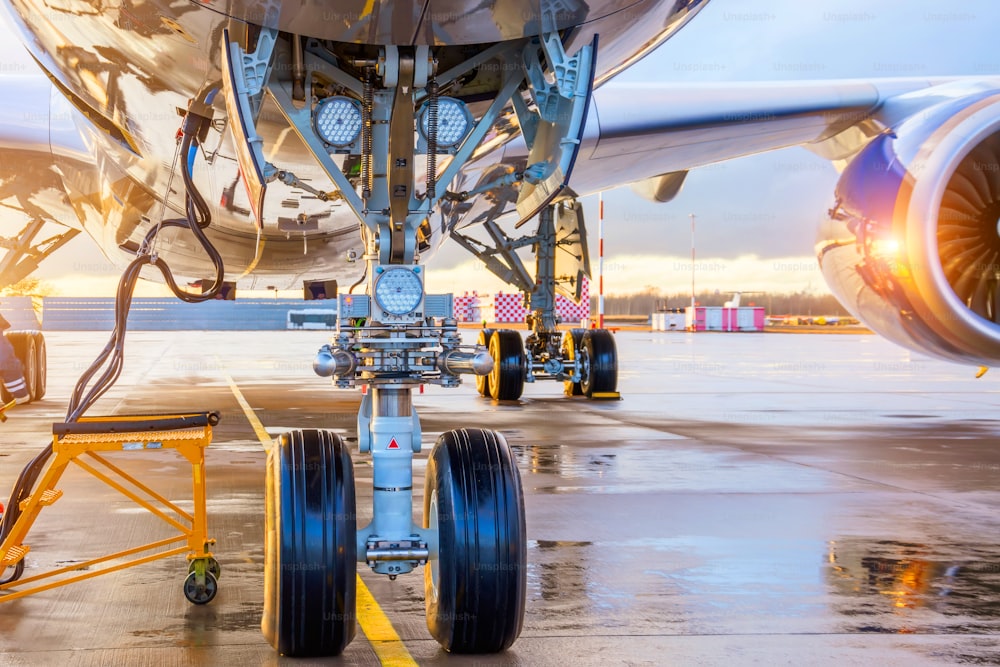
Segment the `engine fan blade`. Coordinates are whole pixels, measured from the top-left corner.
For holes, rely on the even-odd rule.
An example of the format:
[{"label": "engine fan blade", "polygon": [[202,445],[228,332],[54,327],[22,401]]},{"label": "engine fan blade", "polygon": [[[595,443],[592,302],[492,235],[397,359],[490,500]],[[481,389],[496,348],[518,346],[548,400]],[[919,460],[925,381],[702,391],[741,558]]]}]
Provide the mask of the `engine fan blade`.
[{"label": "engine fan blade", "polygon": [[971,209],[977,212],[982,210],[987,206],[986,202],[980,195],[975,185],[962,168],[955,173],[950,182],[948,189],[966,201]]},{"label": "engine fan blade", "polygon": [[[996,271],[985,270],[981,272],[974,292],[968,303],[969,308],[985,319],[997,323],[994,301],[996,297],[997,287],[1000,277]],[[996,258],[994,254],[994,262]]]},{"label": "engine fan blade", "polygon": [[979,248],[955,256],[942,265],[956,295],[971,308],[974,300],[976,282],[982,279],[983,273],[978,267],[990,256],[991,250]]},{"label": "engine fan blade", "polygon": [[960,170],[962,176],[967,179],[983,203],[981,210],[995,201],[989,171],[992,167],[994,171],[998,168],[996,154],[981,146],[973,150],[964,161]]}]

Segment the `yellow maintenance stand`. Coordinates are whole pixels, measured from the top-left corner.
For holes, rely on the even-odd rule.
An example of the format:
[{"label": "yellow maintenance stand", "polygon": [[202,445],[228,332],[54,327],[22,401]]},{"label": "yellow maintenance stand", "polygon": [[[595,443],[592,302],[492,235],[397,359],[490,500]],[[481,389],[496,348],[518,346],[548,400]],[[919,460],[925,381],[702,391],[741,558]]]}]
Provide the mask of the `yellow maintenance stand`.
[{"label": "yellow maintenance stand", "polygon": [[[183,414],[100,417],[84,417],[76,422],[53,425],[52,460],[43,477],[16,510],[16,520],[0,545],[0,602],[5,602],[61,586],[187,552],[189,573],[184,583],[184,594],[193,604],[205,604],[212,600],[217,592],[221,569],[209,548],[216,542],[207,536],[205,466],[205,449],[212,440],[212,428],[220,420],[217,412]],[[64,495],[56,487],[63,473],[72,462],[179,531],[178,535],[23,579],[24,560],[31,548],[24,541],[43,507],[52,505]],[[103,454],[107,452],[137,452],[174,449],[191,464],[193,488],[193,513],[188,513],[112,463]],[[7,514],[16,509],[7,507]]]}]

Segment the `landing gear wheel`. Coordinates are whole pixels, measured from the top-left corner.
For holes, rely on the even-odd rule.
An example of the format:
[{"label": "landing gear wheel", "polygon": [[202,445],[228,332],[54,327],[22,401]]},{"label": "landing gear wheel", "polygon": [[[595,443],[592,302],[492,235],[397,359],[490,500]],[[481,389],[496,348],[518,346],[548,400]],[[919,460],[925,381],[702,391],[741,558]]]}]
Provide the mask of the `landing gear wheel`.
[{"label": "landing gear wheel", "polygon": [[204,586],[199,586],[197,582],[197,572],[191,572],[187,575],[184,585],[184,594],[188,601],[197,605],[203,605],[209,603],[216,595],[218,591],[218,586],[217,579],[211,571],[206,571],[204,577]]},{"label": "landing gear wheel", "polygon": [[278,652],[287,656],[339,656],[353,638],[356,630],[356,522],[353,465],[348,450],[339,435],[323,430],[300,430],[283,434],[274,444],[268,456],[266,474],[264,592],[263,634]]},{"label": "landing gear wheel", "polygon": [[[562,353],[565,360],[570,361],[578,359],[583,337],[587,330],[586,329],[576,328],[565,332],[562,342]],[[564,391],[567,396],[579,396],[583,394],[580,382],[564,381]]]},{"label": "landing gear wheel", "polygon": [[614,338],[610,331],[603,329],[586,330],[583,338],[581,348],[581,359],[584,369],[581,379],[581,390],[588,398],[592,398],[595,394],[616,392],[617,388],[617,352]]},{"label": "landing gear wheel", "polygon": [[[488,381],[488,375],[476,375],[475,380],[477,390],[479,394],[485,397],[489,397],[490,393]],[[479,333],[477,343],[485,347],[489,351],[490,341],[495,332],[493,329],[482,329]]]},{"label": "landing gear wheel", "polygon": [[493,333],[489,343],[489,351],[494,363],[493,371],[487,376],[490,396],[497,400],[517,400],[523,394],[525,358],[523,342],[519,333],[511,330],[498,330]]},{"label": "landing gear wheel", "polygon": [[47,377],[47,356],[45,338],[41,332],[33,332],[32,336],[35,342],[35,353],[36,383],[35,390],[32,394],[32,401],[38,401],[42,399],[46,393]]},{"label": "landing gear wheel", "polygon": [[[24,377],[29,397],[33,400],[37,392],[37,356],[35,339],[30,332],[21,331],[7,333],[6,338],[14,349],[15,355],[21,364]],[[8,392],[3,391],[4,402],[9,401],[11,397]]]},{"label": "landing gear wheel", "polygon": [[496,653],[511,646],[521,631],[525,607],[526,585],[526,533],[522,488],[519,474],[511,452],[503,436],[493,431],[478,429],[464,429],[442,433],[429,458],[425,484],[423,526],[439,530],[439,553],[429,561],[425,569],[425,592],[428,629],[445,650],[457,653]]}]

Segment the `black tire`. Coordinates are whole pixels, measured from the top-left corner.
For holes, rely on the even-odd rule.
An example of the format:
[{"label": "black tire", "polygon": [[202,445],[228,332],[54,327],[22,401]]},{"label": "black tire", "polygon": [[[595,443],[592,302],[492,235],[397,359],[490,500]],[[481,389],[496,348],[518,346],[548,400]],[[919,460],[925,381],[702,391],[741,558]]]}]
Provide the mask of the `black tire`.
[{"label": "black tire", "polygon": [[[575,328],[564,333],[562,344],[562,353],[565,360],[570,361],[577,359],[582,346],[582,339],[587,330],[580,328]],[[564,381],[564,391],[567,396],[579,396],[584,394],[580,382]]]},{"label": "black tire", "polygon": [[439,529],[439,553],[425,567],[425,591],[428,629],[446,651],[458,653],[495,653],[509,648],[521,633],[525,608],[527,563],[525,517],[521,481],[513,456],[503,436],[496,432],[479,429],[464,429],[442,433],[429,458],[425,484],[423,527]]},{"label": "black tire", "polygon": [[266,639],[281,654],[289,656],[333,656],[341,654],[356,633],[356,518],[353,467],[348,449],[337,434],[319,430],[299,430],[281,435],[268,454],[266,481],[264,610],[261,626]]},{"label": "black tire", "polygon": [[25,563],[23,557],[19,562],[12,566],[9,566],[0,571],[0,585],[10,583],[19,580],[23,574]]},{"label": "black tire", "polygon": [[493,333],[489,345],[489,351],[494,363],[494,367],[488,378],[490,396],[497,400],[518,400],[522,394],[524,386],[524,378],[525,356],[523,342],[519,333],[511,330],[498,330]]},{"label": "black tire", "polygon": [[[488,381],[488,375],[476,375],[475,381],[477,390],[481,396],[489,397],[490,393]],[[481,329],[476,342],[489,350],[490,341],[494,333],[494,329]]]},{"label": "black tire", "polygon": [[603,329],[586,330],[583,337],[581,349],[583,362],[585,369],[581,379],[581,390],[589,399],[598,393],[608,393],[617,391],[617,351],[613,335],[610,331]]},{"label": "black tire", "polygon": [[32,332],[35,343],[36,386],[32,396],[32,401],[40,401],[45,395],[47,387],[47,353],[45,339],[41,332]]},{"label": "black tire", "polygon": [[190,572],[185,579],[183,590],[185,596],[191,604],[202,605],[207,604],[213,600],[218,591],[218,586],[217,577],[210,571],[206,571],[204,577],[204,587],[197,586],[196,581],[197,576],[195,572]]},{"label": "black tire", "polygon": [[[11,344],[22,367],[22,371],[30,398],[34,400],[37,390],[37,357],[35,340],[31,332],[23,331],[16,331],[7,333],[6,338]],[[9,401],[9,393],[5,398]]]}]

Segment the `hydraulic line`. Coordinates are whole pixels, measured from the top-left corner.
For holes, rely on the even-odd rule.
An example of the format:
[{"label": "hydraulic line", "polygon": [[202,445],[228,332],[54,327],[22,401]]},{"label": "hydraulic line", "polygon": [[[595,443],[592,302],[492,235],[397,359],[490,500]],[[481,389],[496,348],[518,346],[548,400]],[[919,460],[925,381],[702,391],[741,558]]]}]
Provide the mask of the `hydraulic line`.
[{"label": "hydraulic line", "polygon": [[[191,174],[198,146],[204,138],[210,118],[189,111],[182,126],[182,137],[180,145],[181,172],[185,190],[185,218],[166,220],[154,227],[146,236],[135,259],[126,267],[118,286],[115,305],[115,325],[108,342],[93,363],[80,377],[72,394],[66,416],[66,423],[75,422],[118,380],[124,364],[124,347],[128,316],[135,288],[142,268],[147,265],[155,266],[161,273],[172,292],[184,302],[201,302],[214,299],[224,284],[224,267],[222,257],[203,232],[211,223],[211,211],[193,181]],[[212,286],[198,295],[180,288],[166,262],[153,253],[155,237],[162,229],[176,227],[190,230],[213,263],[216,274]],[[29,497],[38,478],[52,454],[52,444],[48,443],[28,464],[21,472],[14,486],[5,511],[0,522],[0,544],[7,537],[20,515],[20,503]],[[22,561],[8,580],[0,579],[0,583],[18,579],[23,569]],[[201,104],[207,108],[215,94],[214,90],[208,92]],[[89,389],[91,381],[104,365],[108,365]]]}]

